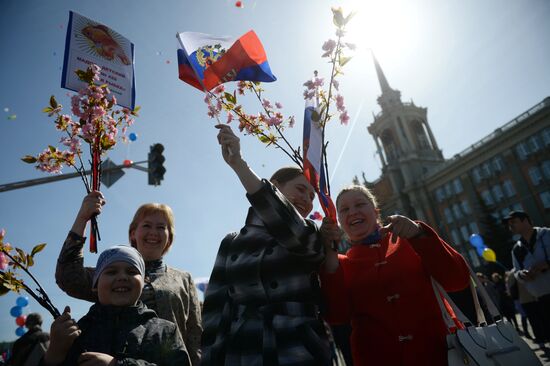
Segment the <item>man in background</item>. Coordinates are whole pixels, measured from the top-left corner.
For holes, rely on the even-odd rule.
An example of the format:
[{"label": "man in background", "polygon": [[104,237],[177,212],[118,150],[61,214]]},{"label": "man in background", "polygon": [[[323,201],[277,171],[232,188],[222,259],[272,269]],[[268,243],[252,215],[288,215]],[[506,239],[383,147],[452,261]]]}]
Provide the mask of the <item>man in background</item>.
[{"label": "man in background", "polygon": [[34,366],[38,365],[40,360],[44,355],[49,343],[49,334],[42,331],[41,327],[42,323],[42,318],[40,314],[36,313],[31,313],[26,317],[25,325],[29,330],[13,344],[12,355],[8,361],[8,365],[13,366]]},{"label": "man in background", "polygon": [[538,343],[550,342],[550,229],[543,227],[534,227],[529,215],[522,211],[511,211],[503,220],[513,234],[520,235],[519,239],[514,246],[512,250],[512,259],[514,267],[514,274],[518,281],[524,284],[528,292],[532,295],[536,297],[537,311],[541,327],[544,331],[544,335],[541,339],[537,339]]}]

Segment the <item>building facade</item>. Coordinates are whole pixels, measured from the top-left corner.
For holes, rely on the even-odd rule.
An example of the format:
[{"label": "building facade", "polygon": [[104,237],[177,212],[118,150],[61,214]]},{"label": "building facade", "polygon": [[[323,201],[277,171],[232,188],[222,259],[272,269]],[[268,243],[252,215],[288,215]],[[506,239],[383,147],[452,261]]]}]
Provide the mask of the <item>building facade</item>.
[{"label": "building facade", "polygon": [[427,120],[427,109],[401,101],[399,91],[391,88],[378,62],[374,59],[376,69],[382,93],[378,99],[381,110],[368,127],[368,131],[374,138],[382,165],[382,175],[374,182],[363,181],[365,185],[372,189],[379,200],[382,215],[400,214],[424,221],[437,228],[440,235],[465,256],[475,268],[482,264],[476,252],[469,242],[470,234],[478,233],[484,238],[485,244],[496,252],[498,261],[510,267],[511,233],[501,224],[501,220],[510,210],[523,210],[528,212],[536,226],[550,226],[550,96],[471,146],[449,159],[444,158]]}]

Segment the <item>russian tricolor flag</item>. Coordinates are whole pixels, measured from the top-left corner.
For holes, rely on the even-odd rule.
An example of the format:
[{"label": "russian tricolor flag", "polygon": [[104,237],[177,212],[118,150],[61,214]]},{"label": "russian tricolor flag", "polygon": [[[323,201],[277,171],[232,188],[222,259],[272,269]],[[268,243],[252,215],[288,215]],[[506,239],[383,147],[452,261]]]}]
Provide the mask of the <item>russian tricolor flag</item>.
[{"label": "russian tricolor flag", "polygon": [[270,69],[265,51],[255,32],[251,30],[239,38],[221,37],[201,33],[189,32],[177,33],[182,49],[178,49],[178,56],[179,78],[183,81],[203,91],[208,91],[220,84],[233,80],[272,82],[276,80]]},{"label": "russian tricolor flag", "polygon": [[306,105],[304,115],[303,142],[303,158],[304,174],[306,178],[314,188],[318,195],[320,204],[326,216],[336,222],[336,210],[326,184],[325,169],[323,169],[322,144],[322,130],[319,123],[321,118],[321,114],[318,107],[318,102],[316,98],[306,99]]}]

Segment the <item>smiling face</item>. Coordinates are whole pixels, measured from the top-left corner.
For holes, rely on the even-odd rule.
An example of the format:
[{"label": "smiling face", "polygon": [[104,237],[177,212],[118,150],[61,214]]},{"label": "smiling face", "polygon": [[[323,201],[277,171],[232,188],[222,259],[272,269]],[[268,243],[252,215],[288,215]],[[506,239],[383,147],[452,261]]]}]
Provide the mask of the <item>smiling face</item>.
[{"label": "smiling face", "polygon": [[103,305],[126,306],[130,306],[135,305],[141,294],[144,283],[143,278],[138,269],[129,263],[121,261],[116,261],[107,266],[100,274],[97,284],[97,289],[99,303]]},{"label": "smiling face", "polygon": [[315,196],[315,192],[312,186],[302,174],[301,174],[283,183],[281,183],[274,179],[272,182],[293,205],[304,218],[310,213],[313,207],[313,200]]},{"label": "smiling face", "polygon": [[376,207],[366,194],[358,190],[350,190],[342,193],[338,196],[337,205],[338,219],[342,228],[352,242],[360,241],[376,230],[378,223],[378,213]]},{"label": "smiling face", "polygon": [[164,255],[171,245],[171,239],[168,220],[162,212],[155,212],[145,216],[137,222],[136,228],[130,231],[130,240],[132,244],[141,254],[145,261],[158,260]]}]

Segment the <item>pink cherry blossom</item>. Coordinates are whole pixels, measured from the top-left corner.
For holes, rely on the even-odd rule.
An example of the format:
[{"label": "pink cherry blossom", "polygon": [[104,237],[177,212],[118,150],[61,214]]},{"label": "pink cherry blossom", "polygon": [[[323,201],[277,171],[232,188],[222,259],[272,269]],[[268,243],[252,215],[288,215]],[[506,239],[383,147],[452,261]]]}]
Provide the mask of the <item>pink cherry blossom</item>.
[{"label": "pink cherry blossom", "polygon": [[344,111],[344,112],[340,114],[339,118],[342,125],[347,125],[350,119],[350,118],[347,113],[347,111]]},{"label": "pink cherry blossom", "polygon": [[335,48],[337,44],[335,40],[329,39],[323,44],[322,49],[322,50],[326,52],[321,56],[324,57],[328,57],[331,55]]},{"label": "pink cherry blossom", "polygon": [[339,94],[338,94],[335,99],[336,99],[336,105],[337,109],[339,112],[343,112],[345,111],[344,100],[343,96]]},{"label": "pink cherry blossom", "polygon": [[9,262],[6,255],[2,252],[0,252],[0,270],[4,271],[5,270],[8,268],[8,264]]},{"label": "pink cherry blossom", "polygon": [[283,106],[280,102],[276,102],[275,105],[276,108],[278,109],[282,109],[283,107]]},{"label": "pink cherry blossom", "polygon": [[294,127],[295,123],[295,117],[293,116],[291,116],[288,121],[289,121],[288,124],[288,125],[290,128]]}]

